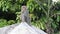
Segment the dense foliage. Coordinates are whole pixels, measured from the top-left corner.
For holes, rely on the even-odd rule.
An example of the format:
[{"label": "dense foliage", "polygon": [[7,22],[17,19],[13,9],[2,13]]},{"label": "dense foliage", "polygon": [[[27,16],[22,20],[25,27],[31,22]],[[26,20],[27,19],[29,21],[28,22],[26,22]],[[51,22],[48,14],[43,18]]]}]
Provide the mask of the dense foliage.
[{"label": "dense foliage", "polygon": [[54,33],[59,34],[60,30],[59,26],[60,28],[60,2],[54,3],[56,2],[52,2],[52,0],[37,0],[39,1],[33,0],[0,0],[0,27],[6,26],[9,25],[16,23],[18,23],[22,20],[20,20],[20,15],[21,7],[22,5],[26,5],[28,8],[30,12],[31,24],[45,31],[50,28],[52,29],[49,29],[54,31]]}]

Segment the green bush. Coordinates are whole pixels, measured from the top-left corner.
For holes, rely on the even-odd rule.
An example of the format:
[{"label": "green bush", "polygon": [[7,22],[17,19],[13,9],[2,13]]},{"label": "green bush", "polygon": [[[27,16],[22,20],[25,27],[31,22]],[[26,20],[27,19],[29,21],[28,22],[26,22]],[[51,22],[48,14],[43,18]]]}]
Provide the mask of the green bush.
[{"label": "green bush", "polygon": [[0,27],[3,27],[8,25],[7,22],[8,21],[4,19],[0,19]]},{"label": "green bush", "polygon": [[0,19],[0,27],[2,27],[10,25],[15,24],[15,21],[14,20],[10,20],[8,21],[5,19]]},{"label": "green bush", "polygon": [[15,24],[15,21],[13,20],[9,20],[7,23],[8,25]]}]

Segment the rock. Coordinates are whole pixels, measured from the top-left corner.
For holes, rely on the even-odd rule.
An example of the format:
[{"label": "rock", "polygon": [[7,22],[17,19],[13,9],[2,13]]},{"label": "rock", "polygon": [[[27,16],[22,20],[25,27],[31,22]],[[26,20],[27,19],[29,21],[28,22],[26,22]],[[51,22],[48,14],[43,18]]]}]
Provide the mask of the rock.
[{"label": "rock", "polygon": [[48,34],[43,31],[33,26],[28,25],[26,22],[22,22],[19,24],[14,24],[10,26],[5,26],[7,27],[0,28],[0,34]]},{"label": "rock", "polygon": [[21,24],[17,26],[9,33],[7,34],[47,34],[45,32],[41,30],[36,28],[36,27],[33,26],[29,26],[26,22],[22,22]]},{"label": "rock", "polygon": [[18,25],[19,24],[14,24],[12,25],[0,28],[0,34],[5,34],[9,33],[12,29]]}]

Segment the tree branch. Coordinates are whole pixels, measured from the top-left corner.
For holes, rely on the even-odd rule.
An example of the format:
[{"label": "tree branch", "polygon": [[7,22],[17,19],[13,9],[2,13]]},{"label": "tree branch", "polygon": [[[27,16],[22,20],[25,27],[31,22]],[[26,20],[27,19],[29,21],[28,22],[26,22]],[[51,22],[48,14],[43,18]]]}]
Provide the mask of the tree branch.
[{"label": "tree branch", "polygon": [[40,6],[46,15],[47,15],[47,12],[46,11],[41,4],[42,3],[38,0],[35,0],[35,3],[36,1],[39,6],[40,4]]}]

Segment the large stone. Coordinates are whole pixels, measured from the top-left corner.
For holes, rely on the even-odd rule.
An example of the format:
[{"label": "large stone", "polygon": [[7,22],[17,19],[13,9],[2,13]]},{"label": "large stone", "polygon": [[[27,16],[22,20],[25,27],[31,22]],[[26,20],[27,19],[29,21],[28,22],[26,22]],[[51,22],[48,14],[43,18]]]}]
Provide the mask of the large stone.
[{"label": "large stone", "polygon": [[7,34],[8,33],[15,28],[18,24],[14,24],[12,25],[0,28],[0,34]]},{"label": "large stone", "polygon": [[33,26],[29,25],[25,22],[21,22],[20,24],[14,24],[10,26],[5,26],[7,27],[0,28],[0,34],[48,34],[46,33],[40,29],[37,28]]}]

